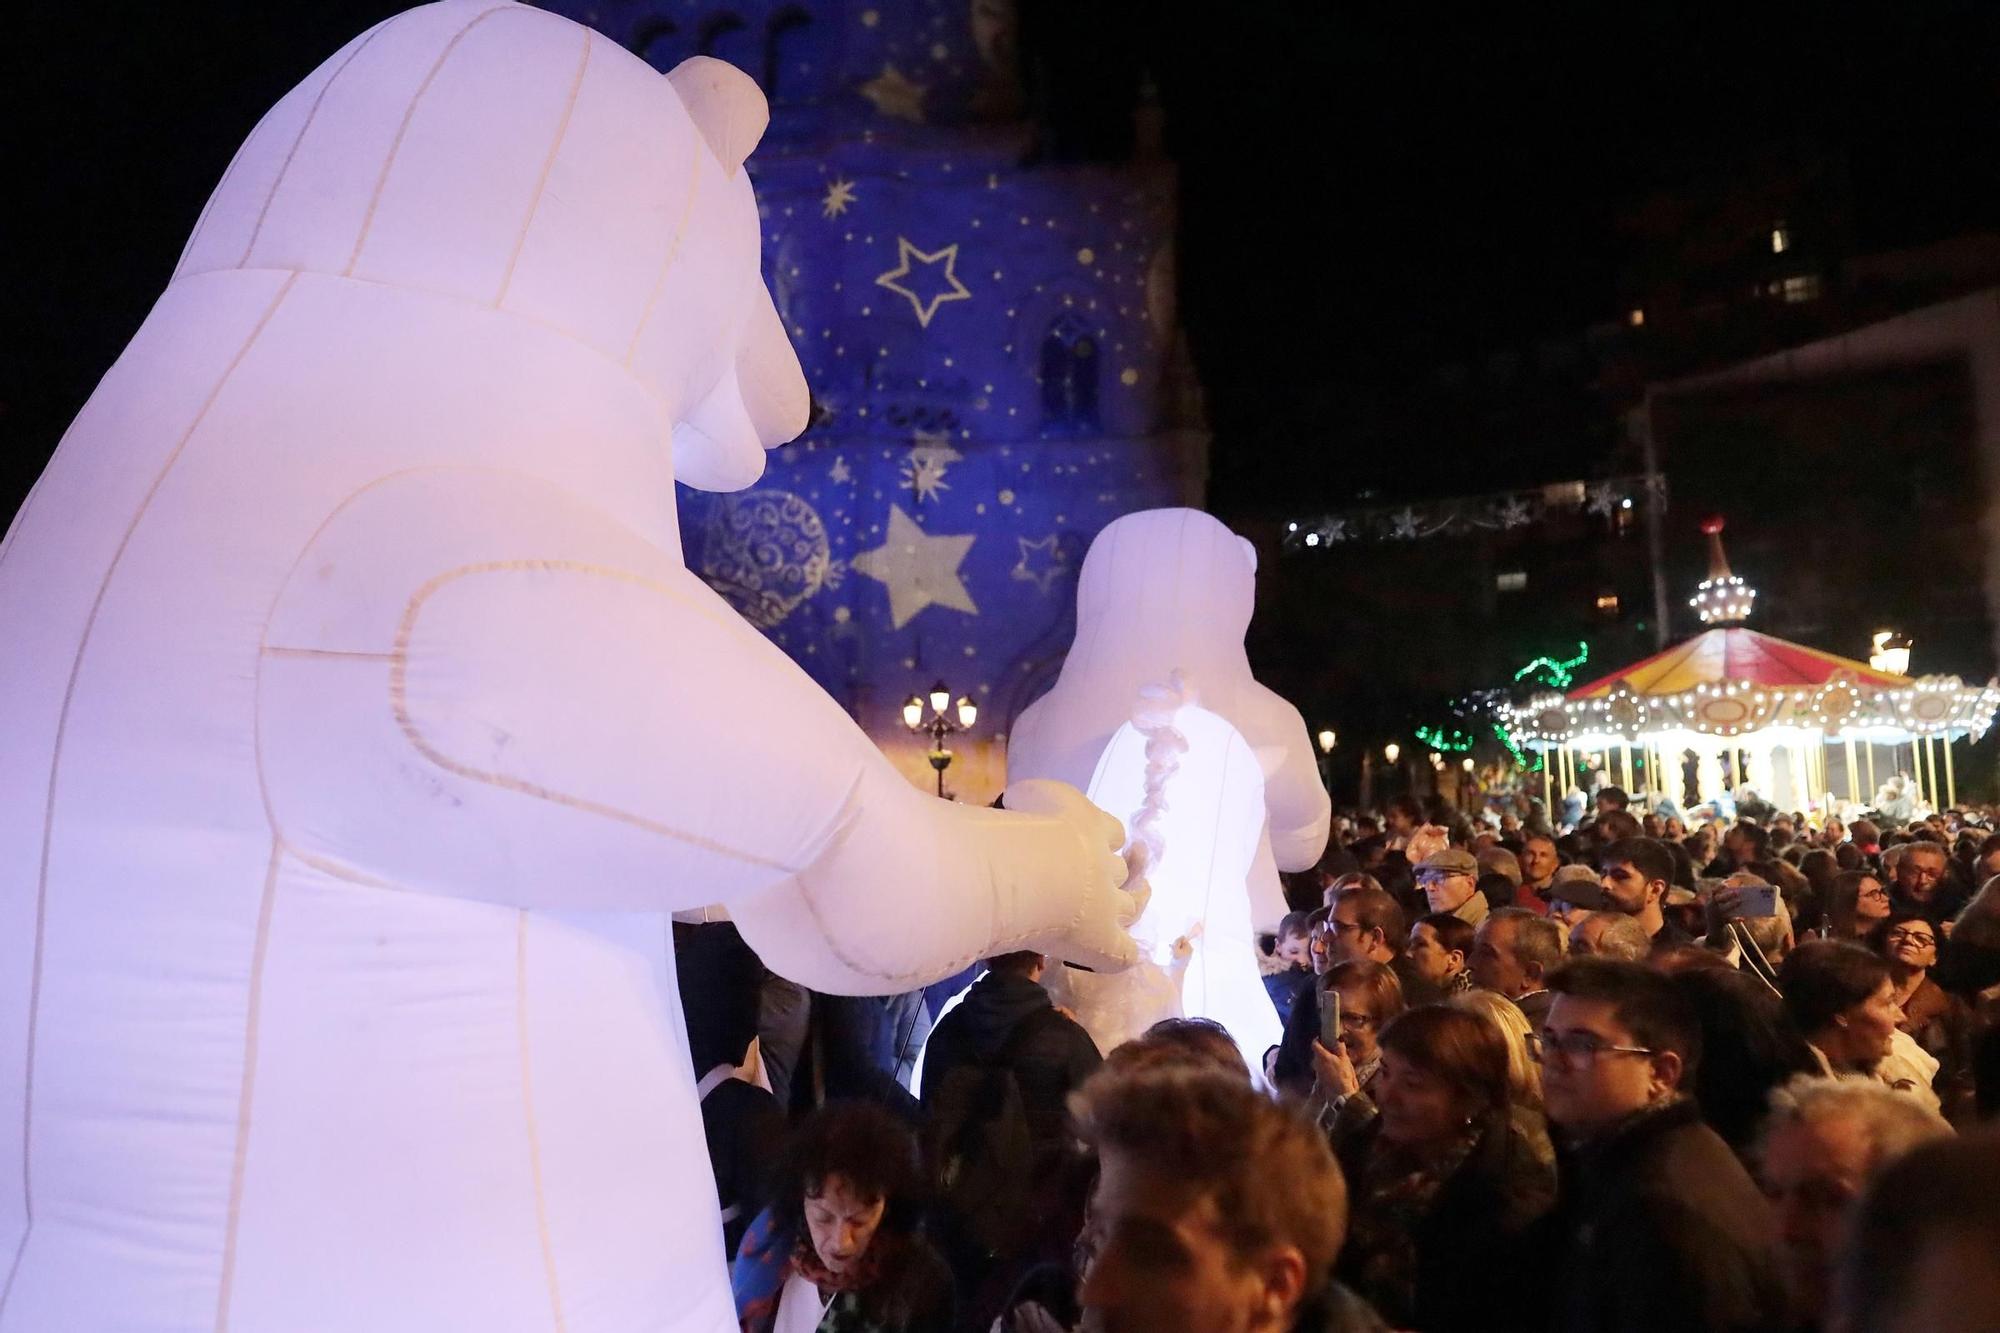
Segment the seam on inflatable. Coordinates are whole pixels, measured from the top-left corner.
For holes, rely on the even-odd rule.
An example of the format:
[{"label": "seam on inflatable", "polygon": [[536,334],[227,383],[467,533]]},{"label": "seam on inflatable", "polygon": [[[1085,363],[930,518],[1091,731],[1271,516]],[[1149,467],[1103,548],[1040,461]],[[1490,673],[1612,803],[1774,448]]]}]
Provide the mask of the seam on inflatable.
[{"label": "seam on inflatable", "polygon": [[799,868],[738,849],[620,808],[562,792],[504,774],[479,769],[450,758],[427,741],[408,708],[407,689],[408,654],[415,623],[426,602],[443,587],[469,575],[500,572],[567,572],[602,577],[644,588],[680,602],[670,587],[619,570],[562,560],[522,560],[471,564],[443,572],[424,583],[409,599],[398,626],[390,668],[389,691],[393,716],[412,748],[436,766],[454,775],[529,797],[608,818],[747,864],[795,876]]},{"label": "seam on inflatable", "polygon": [[515,965],[516,1014],[525,1128],[528,1142],[538,1236],[556,1333],[564,1333],[565,1323],[549,1222],[537,1117],[535,1113],[526,987],[528,914],[525,910],[517,910],[516,954]]},{"label": "seam on inflatable", "polygon": [[646,304],[636,325],[623,363],[629,371],[636,354],[639,343],[650,323],[665,286],[667,276],[678,255],[689,225],[699,192],[702,162],[705,155],[698,145],[692,155],[688,191],[681,215],[660,266]]},{"label": "seam on inflatable", "polygon": [[358,231],[353,250],[342,276],[352,276],[368,237],[374,217],[400,151],[401,145],[424,97],[460,42],[476,27],[495,14],[511,11],[526,13],[534,12],[511,4],[484,10],[453,35],[438,56],[408,104],[385,158]]},{"label": "seam on inflatable", "polygon": [[23,1081],[22,1188],[24,1226],[4,1284],[0,1286],[0,1319],[4,1316],[34,1224],[32,1165],[34,1085],[46,932],[48,876],[55,800],[65,734],[78,678],[98,615],[129,544],[162,486],[233,375],[266,329],[296,282],[296,273],[286,279],[220,375],[156,474],[107,564],[78,641],[59,709],[52,746],[39,861]]},{"label": "seam on inflatable", "polygon": [[[321,105],[340,77],[380,34],[401,21],[407,15],[399,15],[370,31],[333,73],[319,91],[283,161],[261,208],[251,234],[235,267],[239,269],[247,267],[275,198],[286,179],[296,154],[315,120]],[[188,246],[191,253],[193,244],[192,237]],[[222,187],[218,185],[218,196]]]},{"label": "seam on inflatable", "polygon": [[262,993],[278,873],[284,846],[274,830],[270,858],[261,894],[251,961],[245,1021],[244,1047],[236,1129],[218,1293],[216,1333],[227,1333],[232,1299],[242,1196],[245,1180],[256,1076]]},{"label": "seam on inflatable", "polygon": [[519,238],[510,255],[500,287],[492,305],[497,309],[502,307],[508,294],[518,263],[546,192],[551,173],[567,134],[586,74],[595,35],[586,28],[581,55],[564,110],[541,171],[535,192],[523,222]]}]

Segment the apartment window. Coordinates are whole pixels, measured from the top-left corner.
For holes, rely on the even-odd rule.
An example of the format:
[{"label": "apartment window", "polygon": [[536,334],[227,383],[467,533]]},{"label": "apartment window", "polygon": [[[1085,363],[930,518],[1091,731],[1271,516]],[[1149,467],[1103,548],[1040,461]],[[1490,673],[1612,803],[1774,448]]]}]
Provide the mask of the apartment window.
[{"label": "apartment window", "polygon": [[1790,248],[1790,239],[1788,227],[1781,221],[1774,224],[1771,229],[1770,238],[1771,251],[1775,254],[1781,254],[1787,252]]},{"label": "apartment window", "polygon": [[1618,614],[1620,604],[1618,595],[1608,593],[1599,595],[1596,599],[1595,604],[1597,611],[1605,615],[1614,616]]},{"label": "apartment window", "polygon": [[1525,589],[1527,581],[1526,571],[1508,571],[1498,573],[1496,577],[1496,589],[1500,592],[1517,592]]},{"label": "apartment window", "polygon": [[1818,275],[1802,275],[1784,278],[1780,286],[1780,294],[1786,303],[1801,303],[1818,299],[1821,294],[1821,283]]},{"label": "apartment window", "polygon": [[1635,307],[1628,311],[1627,318],[1628,324],[1632,327],[1642,327],[1645,322],[1645,313],[1643,308]]}]

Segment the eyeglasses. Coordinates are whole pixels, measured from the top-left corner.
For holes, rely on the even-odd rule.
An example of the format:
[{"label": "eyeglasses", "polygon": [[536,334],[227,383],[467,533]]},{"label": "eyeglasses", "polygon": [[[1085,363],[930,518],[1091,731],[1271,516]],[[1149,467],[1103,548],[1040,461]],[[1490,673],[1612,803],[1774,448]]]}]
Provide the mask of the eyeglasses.
[{"label": "eyeglasses", "polygon": [[1656,1053],[1653,1049],[1610,1044],[1595,1034],[1583,1031],[1554,1033],[1546,1032],[1539,1034],[1529,1034],[1528,1053],[1537,1063],[1545,1063],[1550,1052],[1561,1054],[1567,1062],[1583,1066],[1594,1064],[1599,1057],[1608,1054],[1630,1054],[1648,1056]]},{"label": "eyeglasses", "polygon": [[1876,884],[1871,887],[1860,890],[1858,896],[1864,898],[1889,898],[1888,889],[1880,884]]},{"label": "eyeglasses", "polygon": [[1937,941],[1935,936],[1928,932],[1899,929],[1890,932],[1886,938],[1889,944],[1909,943],[1927,947],[1936,945]]}]

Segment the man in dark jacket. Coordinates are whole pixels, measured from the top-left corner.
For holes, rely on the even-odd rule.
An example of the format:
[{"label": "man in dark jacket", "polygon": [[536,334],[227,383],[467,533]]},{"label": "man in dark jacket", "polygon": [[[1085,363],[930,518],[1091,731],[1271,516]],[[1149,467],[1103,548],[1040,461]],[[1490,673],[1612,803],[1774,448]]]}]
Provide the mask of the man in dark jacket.
[{"label": "man in dark jacket", "polygon": [[1015,1077],[1032,1134],[1038,1144],[1062,1139],[1067,1096],[1101,1064],[1101,1055],[1083,1027],[1056,1009],[1040,982],[1047,960],[1040,952],[1015,952],[987,959],[987,971],[967,992],[961,1002],[934,1027],[925,1050],[921,1099],[928,1113],[952,1071],[962,1066],[991,1067],[1005,1063]]},{"label": "man in dark jacket", "polygon": [[1699,1118],[1699,1108],[1679,1091],[1699,1058],[1699,1023],[1682,994],[1662,975],[1622,959],[1584,958],[1555,971],[1548,985],[1554,996],[1540,1043],[1546,1111],[1560,1138],[1558,1203],[1543,1253],[1561,1257],[1558,1328],[1568,1329],[1757,1330],[1783,1326],[1787,1308],[1776,1252],[1777,1228],[1770,1206],[1727,1144]]}]

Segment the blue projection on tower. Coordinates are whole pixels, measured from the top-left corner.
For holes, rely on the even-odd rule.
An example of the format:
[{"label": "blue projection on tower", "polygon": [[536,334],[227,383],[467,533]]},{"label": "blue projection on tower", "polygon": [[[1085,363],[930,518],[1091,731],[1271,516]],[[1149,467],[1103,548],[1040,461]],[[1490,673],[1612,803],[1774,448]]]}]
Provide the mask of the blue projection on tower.
[{"label": "blue projection on tower", "polygon": [[695,53],[722,57],[757,77],[772,102],[772,126],[750,165],[763,213],[766,277],[810,381],[817,410],[801,440],[771,453],[763,480],[735,496],[680,492],[687,562],[880,738],[902,737],[899,702],[940,675],[982,705],[981,741],[999,734],[1052,679],[1073,633],[1074,569],[1104,523],[1134,509],[1200,503],[1208,449],[1192,379],[1175,347],[1172,173],[1160,162],[1120,167],[1020,167],[1030,143],[1016,88],[1012,5],[1001,1],[710,5],[663,0],[553,4],[665,69]]}]

